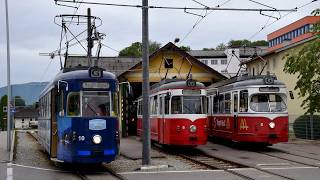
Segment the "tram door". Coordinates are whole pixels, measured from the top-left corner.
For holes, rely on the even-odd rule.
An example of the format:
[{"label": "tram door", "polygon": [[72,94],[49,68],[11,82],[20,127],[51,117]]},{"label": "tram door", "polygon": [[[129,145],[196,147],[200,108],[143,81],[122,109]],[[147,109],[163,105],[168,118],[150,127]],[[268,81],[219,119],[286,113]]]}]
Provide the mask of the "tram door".
[{"label": "tram door", "polygon": [[57,96],[57,90],[56,88],[52,91],[51,102],[51,158],[55,158],[57,157],[57,153],[58,135],[57,120],[56,116],[57,112],[57,98],[59,98],[59,96]]},{"label": "tram door", "polygon": [[165,128],[164,113],[165,113],[164,110],[165,112],[164,103],[164,94],[161,94],[159,99],[160,101],[159,105],[160,104],[159,108],[160,106],[160,119],[158,119],[159,125],[158,123],[159,130],[158,128],[159,133],[158,131],[159,137],[159,143],[164,143],[164,136]]},{"label": "tram door", "polygon": [[232,110],[233,109],[232,113],[233,117],[233,129],[234,127],[233,132],[236,133],[237,133],[238,125],[238,106],[239,102],[238,93],[237,91],[233,92],[232,93],[232,103],[233,101],[232,105],[233,103],[232,108],[233,106]]}]

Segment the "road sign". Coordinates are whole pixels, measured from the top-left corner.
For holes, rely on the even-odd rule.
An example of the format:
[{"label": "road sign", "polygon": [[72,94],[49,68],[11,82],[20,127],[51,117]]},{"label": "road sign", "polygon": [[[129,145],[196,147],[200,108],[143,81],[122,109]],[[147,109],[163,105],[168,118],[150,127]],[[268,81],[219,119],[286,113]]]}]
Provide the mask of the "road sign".
[{"label": "road sign", "polygon": [[3,106],[3,112],[7,112],[7,106]]}]

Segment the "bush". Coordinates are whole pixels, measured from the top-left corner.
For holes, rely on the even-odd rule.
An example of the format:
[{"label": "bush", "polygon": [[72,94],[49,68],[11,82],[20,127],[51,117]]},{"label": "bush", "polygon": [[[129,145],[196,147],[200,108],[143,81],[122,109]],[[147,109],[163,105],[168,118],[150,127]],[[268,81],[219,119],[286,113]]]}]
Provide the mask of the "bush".
[{"label": "bush", "polygon": [[[295,135],[296,138],[309,139],[311,139],[311,135],[310,120],[310,115],[303,115],[299,117],[298,117],[293,124],[293,128]],[[313,115],[313,139],[320,139],[320,115]]]}]

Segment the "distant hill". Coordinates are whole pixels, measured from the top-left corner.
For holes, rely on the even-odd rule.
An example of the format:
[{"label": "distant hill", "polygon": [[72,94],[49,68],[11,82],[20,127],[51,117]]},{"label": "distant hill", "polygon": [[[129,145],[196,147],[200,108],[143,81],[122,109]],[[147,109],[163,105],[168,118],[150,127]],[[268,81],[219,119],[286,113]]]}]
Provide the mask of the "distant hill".
[{"label": "distant hill", "polygon": [[[32,105],[33,103],[38,101],[38,98],[41,92],[45,87],[48,83],[46,82],[30,82],[32,83],[18,84],[12,85],[12,97],[17,96],[21,96],[25,101],[27,106],[28,105]],[[4,95],[8,94],[7,93],[7,87],[1,87],[0,90],[0,98]]]}]

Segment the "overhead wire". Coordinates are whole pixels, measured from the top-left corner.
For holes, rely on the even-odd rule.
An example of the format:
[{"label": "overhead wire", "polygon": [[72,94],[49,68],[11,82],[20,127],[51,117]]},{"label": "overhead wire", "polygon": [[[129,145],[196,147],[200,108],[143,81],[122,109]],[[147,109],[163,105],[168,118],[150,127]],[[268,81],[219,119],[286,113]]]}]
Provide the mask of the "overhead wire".
[{"label": "overhead wire", "polygon": [[[62,37],[62,33],[61,31],[60,41],[58,47],[59,50],[58,51],[60,63],[60,67],[62,67],[61,52],[61,47],[62,39],[65,37]],[[47,72],[51,64],[52,64],[53,58],[51,58],[46,68],[45,69],[45,70],[40,77],[41,77],[41,81],[43,81],[43,79]],[[81,3],[77,4],[79,3],[76,3],[76,8],[73,13],[75,15],[80,7],[81,5]],[[51,52],[53,53],[49,53],[49,54],[53,54],[56,52]],[[72,25],[71,24],[71,22],[70,22],[68,26]],[[66,34],[63,35],[66,36]],[[80,0],[82,1],[84,0]]]},{"label": "overhead wire", "polygon": [[[261,27],[259,31],[255,32],[248,40],[251,40],[252,39],[260,33],[265,29],[275,23],[284,18],[290,14],[294,12],[289,12],[282,16],[282,14],[279,19],[277,19],[274,21],[270,23],[269,22],[271,17],[269,17],[269,18],[265,25]],[[313,0],[300,6],[293,8],[298,11],[298,10],[307,6],[319,0]],[[265,63],[262,69],[264,69],[267,64],[267,61],[260,56],[258,54],[258,58],[259,56]],[[241,69],[243,65],[240,65],[239,69]],[[260,75],[262,72],[261,70]],[[250,1],[252,0],[248,0]],[[251,58],[253,58],[252,56]]]},{"label": "overhead wire", "polygon": [[[191,29],[187,32],[179,43],[180,44],[190,35],[197,26],[198,25],[208,16],[213,12],[215,11],[213,10],[207,13],[202,17],[198,17],[198,18],[195,22]],[[219,5],[215,6],[217,7],[220,7],[226,4],[232,0],[227,0],[225,1]],[[200,13],[202,14],[205,10],[204,10]]]}]

